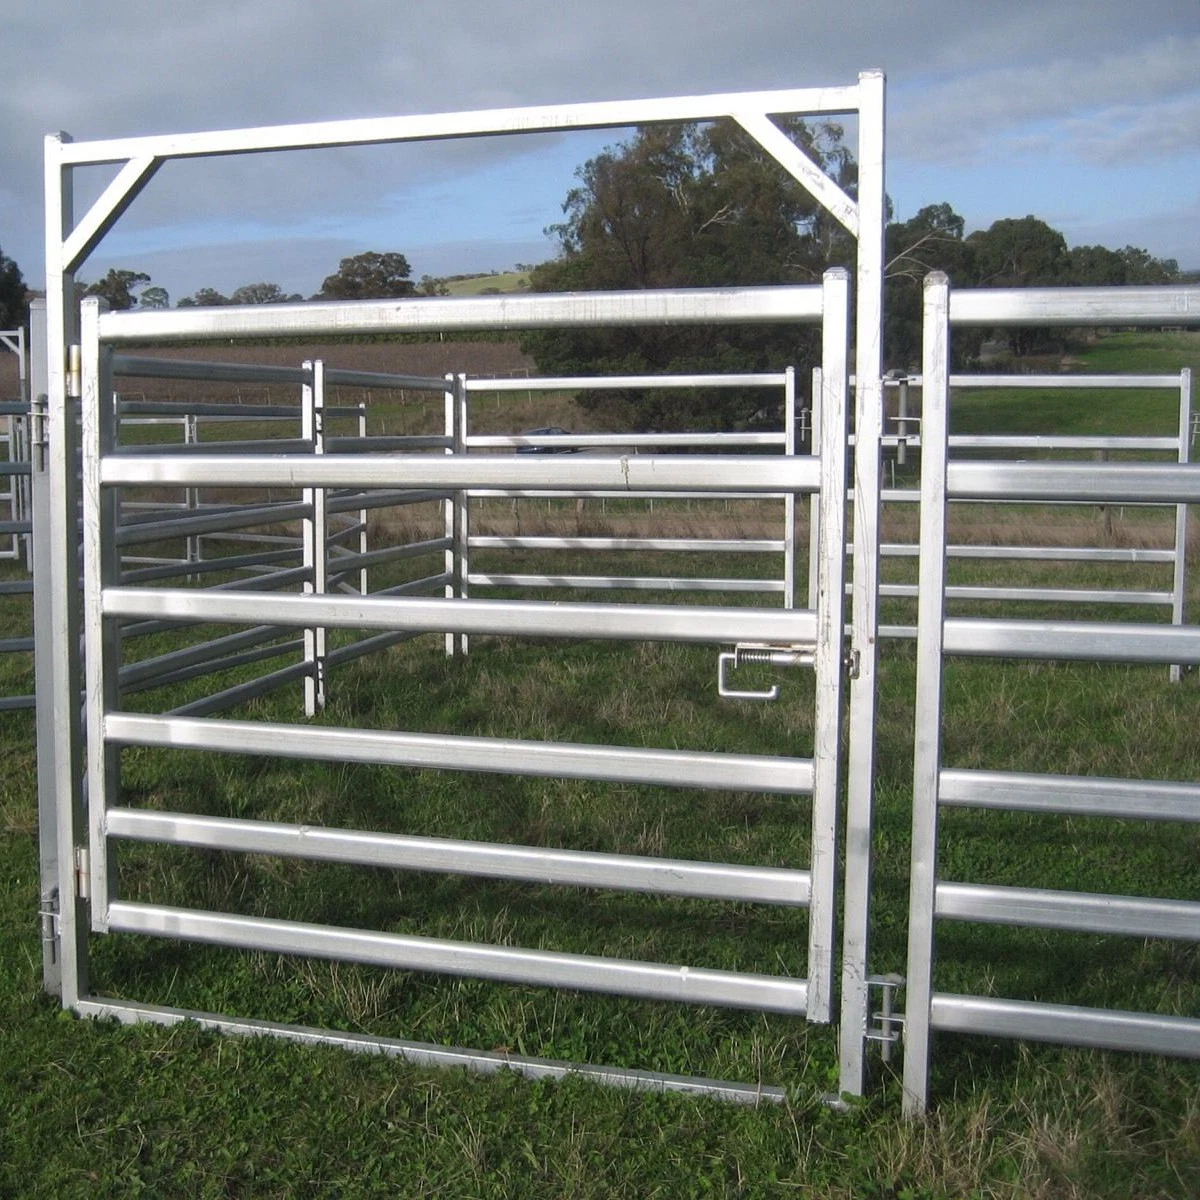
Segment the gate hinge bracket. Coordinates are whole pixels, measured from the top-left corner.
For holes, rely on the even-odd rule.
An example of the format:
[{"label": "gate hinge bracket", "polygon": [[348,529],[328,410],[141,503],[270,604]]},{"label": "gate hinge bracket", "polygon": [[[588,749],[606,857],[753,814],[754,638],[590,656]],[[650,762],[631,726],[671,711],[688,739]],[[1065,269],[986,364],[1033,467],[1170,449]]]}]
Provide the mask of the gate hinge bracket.
[{"label": "gate hinge bracket", "polygon": [[42,893],[38,913],[40,924],[40,934],[47,960],[52,963],[57,962],[59,935],[59,889],[53,886],[49,891]]},{"label": "gate hinge bracket", "polygon": [[45,471],[47,450],[49,444],[48,423],[48,397],[44,392],[31,398],[30,409],[30,441],[33,452],[34,468],[39,472]]},{"label": "gate hinge bracket", "polygon": [[881,1042],[881,1058],[885,1063],[890,1061],[892,1047],[900,1040],[904,1023],[904,1014],[895,1012],[895,993],[907,983],[905,977],[897,974],[867,976],[868,999],[873,989],[879,989],[881,994],[879,1011],[873,1011],[868,1003],[870,1023],[864,1034],[865,1040]]},{"label": "gate hinge bracket", "polygon": [[65,389],[67,397],[78,400],[82,395],[82,350],[80,345],[72,344],[67,347],[67,355]]},{"label": "gate hinge bracket", "polygon": [[86,901],[90,899],[90,853],[88,847],[75,847],[75,887],[77,898]]},{"label": "gate hinge bracket", "polygon": [[844,665],[849,679],[854,680],[859,678],[861,663],[861,652],[855,649],[851,649],[846,654],[844,660]]},{"label": "gate hinge bracket", "polygon": [[718,657],[718,695],[725,698],[772,701],[779,697],[779,684],[764,691],[741,690],[728,686],[727,670],[753,663],[764,664],[776,667],[812,666],[815,659],[815,644],[794,644],[738,643],[732,651],[721,652]]}]

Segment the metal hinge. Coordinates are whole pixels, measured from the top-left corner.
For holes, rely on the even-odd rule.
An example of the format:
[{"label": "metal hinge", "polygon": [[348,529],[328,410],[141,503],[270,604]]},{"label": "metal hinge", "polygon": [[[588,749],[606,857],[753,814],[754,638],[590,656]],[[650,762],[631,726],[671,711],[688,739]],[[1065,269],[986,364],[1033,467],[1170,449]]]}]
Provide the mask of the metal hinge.
[{"label": "metal hinge", "polygon": [[859,678],[861,663],[861,656],[860,651],[852,649],[847,652],[844,659],[844,665],[849,679],[854,680]]},{"label": "metal hinge", "polygon": [[724,698],[771,701],[778,698],[780,687],[775,685],[764,691],[741,690],[730,687],[727,680],[727,670],[753,663],[764,664],[777,667],[812,666],[815,659],[815,645],[790,644],[784,645],[749,643],[738,643],[732,651],[721,652],[718,657],[718,695]]},{"label": "metal hinge", "polygon": [[75,847],[75,872],[76,894],[79,899],[86,901],[90,899],[90,855],[88,847]]},{"label": "metal hinge", "polygon": [[77,399],[82,396],[82,356],[81,345],[73,344],[67,347],[66,395],[70,398]]},{"label": "metal hinge", "polygon": [[58,955],[59,927],[59,889],[55,887],[42,894],[38,913],[40,921],[40,931],[45,960],[50,963],[56,963]]},{"label": "metal hinge", "polygon": [[892,1048],[900,1039],[904,1023],[904,1015],[896,1013],[894,1005],[895,994],[906,982],[905,977],[895,973],[867,977],[868,998],[873,987],[881,990],[880,1010],[870,1012],[870,1020],[877,1023],[867,1029],[864,1035],[865,1040],[881,1042],[881,1058],[885,1063],[890,1061]]},{"label": "metal hinge", "polygon": [[30,437],[34,460],[35,469],[40,472],[45,470],[48,442],[48,397],[44,392],[32,398],[30,408]]}]

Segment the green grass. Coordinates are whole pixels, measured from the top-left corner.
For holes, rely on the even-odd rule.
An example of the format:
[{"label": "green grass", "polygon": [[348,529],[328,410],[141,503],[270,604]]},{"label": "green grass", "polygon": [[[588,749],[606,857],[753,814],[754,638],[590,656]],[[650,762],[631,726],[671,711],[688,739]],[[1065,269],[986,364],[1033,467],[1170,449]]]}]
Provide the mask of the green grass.
[{"label": "green grass", "polygon": [[446,280],[445,285],[450,296],[464,296],[525,291],[529,288],[529,271],[510,271],[508,272],[497,272]]},{"label": "green grass", "polygon": [[[700,1100],[415,1068],[393,1060],[213,1036],[194,1028],[127,1028],[66,1018],[40,990],[32,716],[0,715],[0,879],[0,1196],[195,1195],[679,1196],[992,1197],[1186,1196],[1200,1193],[1200,1076],[1194,1063],[980,1039],[937,1038],[930,1117],[903,1122],[892,1068],[875,1063],[871,1096],[839,1114],[820,1099],[837,1081],[833,1032],[794,1020],[554,992],[117,936],[91,939],[94,990],[152,1002],[481,1048],[786,1084],[789,1102],[751,1110]],[[123,752],[123,802],[184,811],[596,850],[782,864],[807,862],[807,802],[781,797],[418,771],[140,749]],[[121,894],[132,898],[438,936],[803,975],[805,914],[731,905],[126,845],[119,856]],[[812,752],[810,682],[790,672],[779,705],[732,704],[717,700],[711,649],[580,642],[553,645],[476,638],[470,659],[449,662],[427,638],[335,674],[322,724],[806,755]],[[947,669],[945,758],[949,765],[1183,779],[1200,778],[1200,680],[1169,686],[1165,669],[952,661]],[[1193,827],[955,811],[946,814],[940,874],[948,879],[1200,898],[1200,838]],[[1193,945],[942,923],[936,987],[1187,1014],[1200,1013],[1200,960]],[[911,647],[887,645],[880,671],[872,970],[904,971],[914,670]],[[1178,363],[1179,344],[1140,334],[1115,338],[1141,371]],[[234,716],[296,721],[296,687]],[[213,686],[201,680],[171,692],[130,697],[130,707],[165,707]],[[999,511],[964,523],[962,536],[983,539],[1009,520]],[[1126,513],[1113,536],[1149,541],[1162,535]],[[661,565],[690,575],[729,572],[728,561]],[[1015,568],[1021,583],[1059,580],[1058,568]],[[672,523],[713,519],[675,505],[657,513]],[[955,579],[981,581],[996,569],[956,563]],[[566,507],[538,518],[569,527],[580,515]],[[616,507],[586,521],[645,521]],[[1121,420],[1153,425],[1162,415],[1136,407]],[[1163,586],[1161,568],[1137,578]],[[1006,414],[1003,396],[984,424]]]}]

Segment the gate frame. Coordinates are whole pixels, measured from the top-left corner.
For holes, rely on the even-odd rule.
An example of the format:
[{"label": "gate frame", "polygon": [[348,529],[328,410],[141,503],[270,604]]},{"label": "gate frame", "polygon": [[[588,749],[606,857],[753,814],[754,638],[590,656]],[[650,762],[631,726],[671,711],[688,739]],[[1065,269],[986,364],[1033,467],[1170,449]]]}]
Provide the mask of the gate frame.
[{"label": "gate frame", "polygon": [[[39,810],[54,814],[58,875],[43,879],[46,919],[53,924],[54,946],[49,948],[63,1006],[76,1008],[87,984],[84,830],[83,741],[77,697],[83,678],[79,639],[81,616],[75,569],[77,488],[70,449],[72,400],[80,396],[74,275],[165,162],[170,159],[505,134],[732,118],[856,237],[855,306],[854,529],[848,765],[840,1043],[841,1089],[855,1095],[863,1092],[870,983],[867,964],[875,746],[881,444],[883,424],[882,331],[885,194],[884,160],[885,78],[872,69],[847,86],[355,120],[79,142],[62,132],[45,139],[46,259],[46,386],[49,446],[42,571],[34,581],[46,603],[35,646],[38,677]],[[857,199],[852,199],[770,120],[774,112],[810,116],[852,113],[857,116]],[[85,214],[75,219],[74,168],[118,163],[117,174]],[[476,300],[453,301],[455,314],[483,312]],[[278,306],[285,335],[291,306]]]},{"label": "gate frame", "polygon": [[[82,334],[84,591],[89,837],[82,873],[93,931],[122,930],[279,952],[295,952],[405,968],[791,1013],[827,1023],[833,1012],[836,840],[840,752],[845,504],[848,274],[834,268],[820,288],[730,290],[724,293],[601,293],[538,299],[526,316],[544,324],[660,322],[710,324],[730,309],[739,320],[820,320],[826,369],[826,431],[819,457],[610,457],[568,462],[517,457],[444,458],[436,454],[371,459],[305,450],[288,455],[122,453],[116,442],[117,406],[111,383],[114,346],[168,332],[166,341],[198,332],[248,337],[263,333],[272,314],[230,309],[178,319],[163,313],[105,315],[98,300],[84,301]],[[826,494],[821,532],[823,604],[815,611],[407,599],[122,587],[116,550],[117,489],[126,485],[240,486],[248,476],[260,483],[300,487],[409,484],[456,489],[476,475],[483,485],[531,488],[653,486],[669,490],[811,491]],[[120,713],[117,679],[121,619],[135,616],[242,621],[248,615],[304,628],[332,626],[573,635],[718,643],[757,638],[796,647],[811,637],[817,704],[812,760],[716,755],[222,721]],[[357,761],[495,771],[522,754],[531,759],[519,773],[707,786],[733,785],[812,796],[812,868],[774,870],[477,844],[113,808],[122,745],[162,745],[275,754],[291,740],[291,757],[346,757]],[[561,882],[809,907],[809,978],[805,979],[699,969],[436,940],[118,901],[110,895],[111,853],[120,838],[532,880],[557,877]],[[445,310],[420,300],[305,306],[310,330],[333,317],[378,328],[382,313],[401,326],[445,327]],[[784,1098],[784,1089],[605,1069],[630,1087],[683,1088],[747,1101]],[[188,1018],[223,1027],[224,1018],[80,995],[73,1007],[82,1014],[166,1021]],[[365,1037],[361,1047],[394,1054],[428,1056],[429,1046]],[[498,1056],[454,1050],[462,1065],[494,1069]],[[574,1066],[533,1060],[535,1072],[567,1074]],[[502,1065],[522,1072],[531,1060],[508,1056]],[[260,1030],[295,1035],[296,1029],[265,1023]]]}]

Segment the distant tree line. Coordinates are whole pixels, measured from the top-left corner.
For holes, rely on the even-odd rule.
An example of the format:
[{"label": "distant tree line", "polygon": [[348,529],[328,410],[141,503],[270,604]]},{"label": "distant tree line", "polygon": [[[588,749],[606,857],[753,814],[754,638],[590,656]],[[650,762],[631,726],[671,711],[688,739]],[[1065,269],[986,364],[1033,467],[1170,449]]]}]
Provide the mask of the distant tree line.
[{"label": "distant tree line", "polygon": [[[532,291],[662,288],[817,282],[828,266],[853,267],[857,248],[846,231],[747,134],[730,121],[707,125],[685,124],[648,128],[583,164],[563,205],[564,220],[548,230],[559,241],[559,256],[533,271]],[[947,203],[925,207],[909,221],[889,223],[886,233],[885,358],[887,368],[911,369],[920,363],[922,281],[931,269],[945,270],[957,286],[1049,286],[1171,282],[1180,277],[1177,264],[1130,246],[1116,252],[1097,245],[1069,249],[1062,235],[1034,216],[996,221],[990,228],[964,236],[964,220]],[[546,374],[589,374],[760,371],[791,363],[804,371],[817,363],[817,333],[781,326],[740,326],[723,328],[561,329],[528,334],[521,342]],[[747,427],[779,416],[762,402],[762,392],[597,391],[581,396],[581,403],[617,423],[643,429]],[[782,124],[786,132],[850,195],[856,191],[857,167],[836,123],[813,125],[793,119]],[[1014,353],[1035,349],[1044,334],[1029,330],[1004,330]],[[977,352],[986,330],[955,338],[959,362]]]}]

